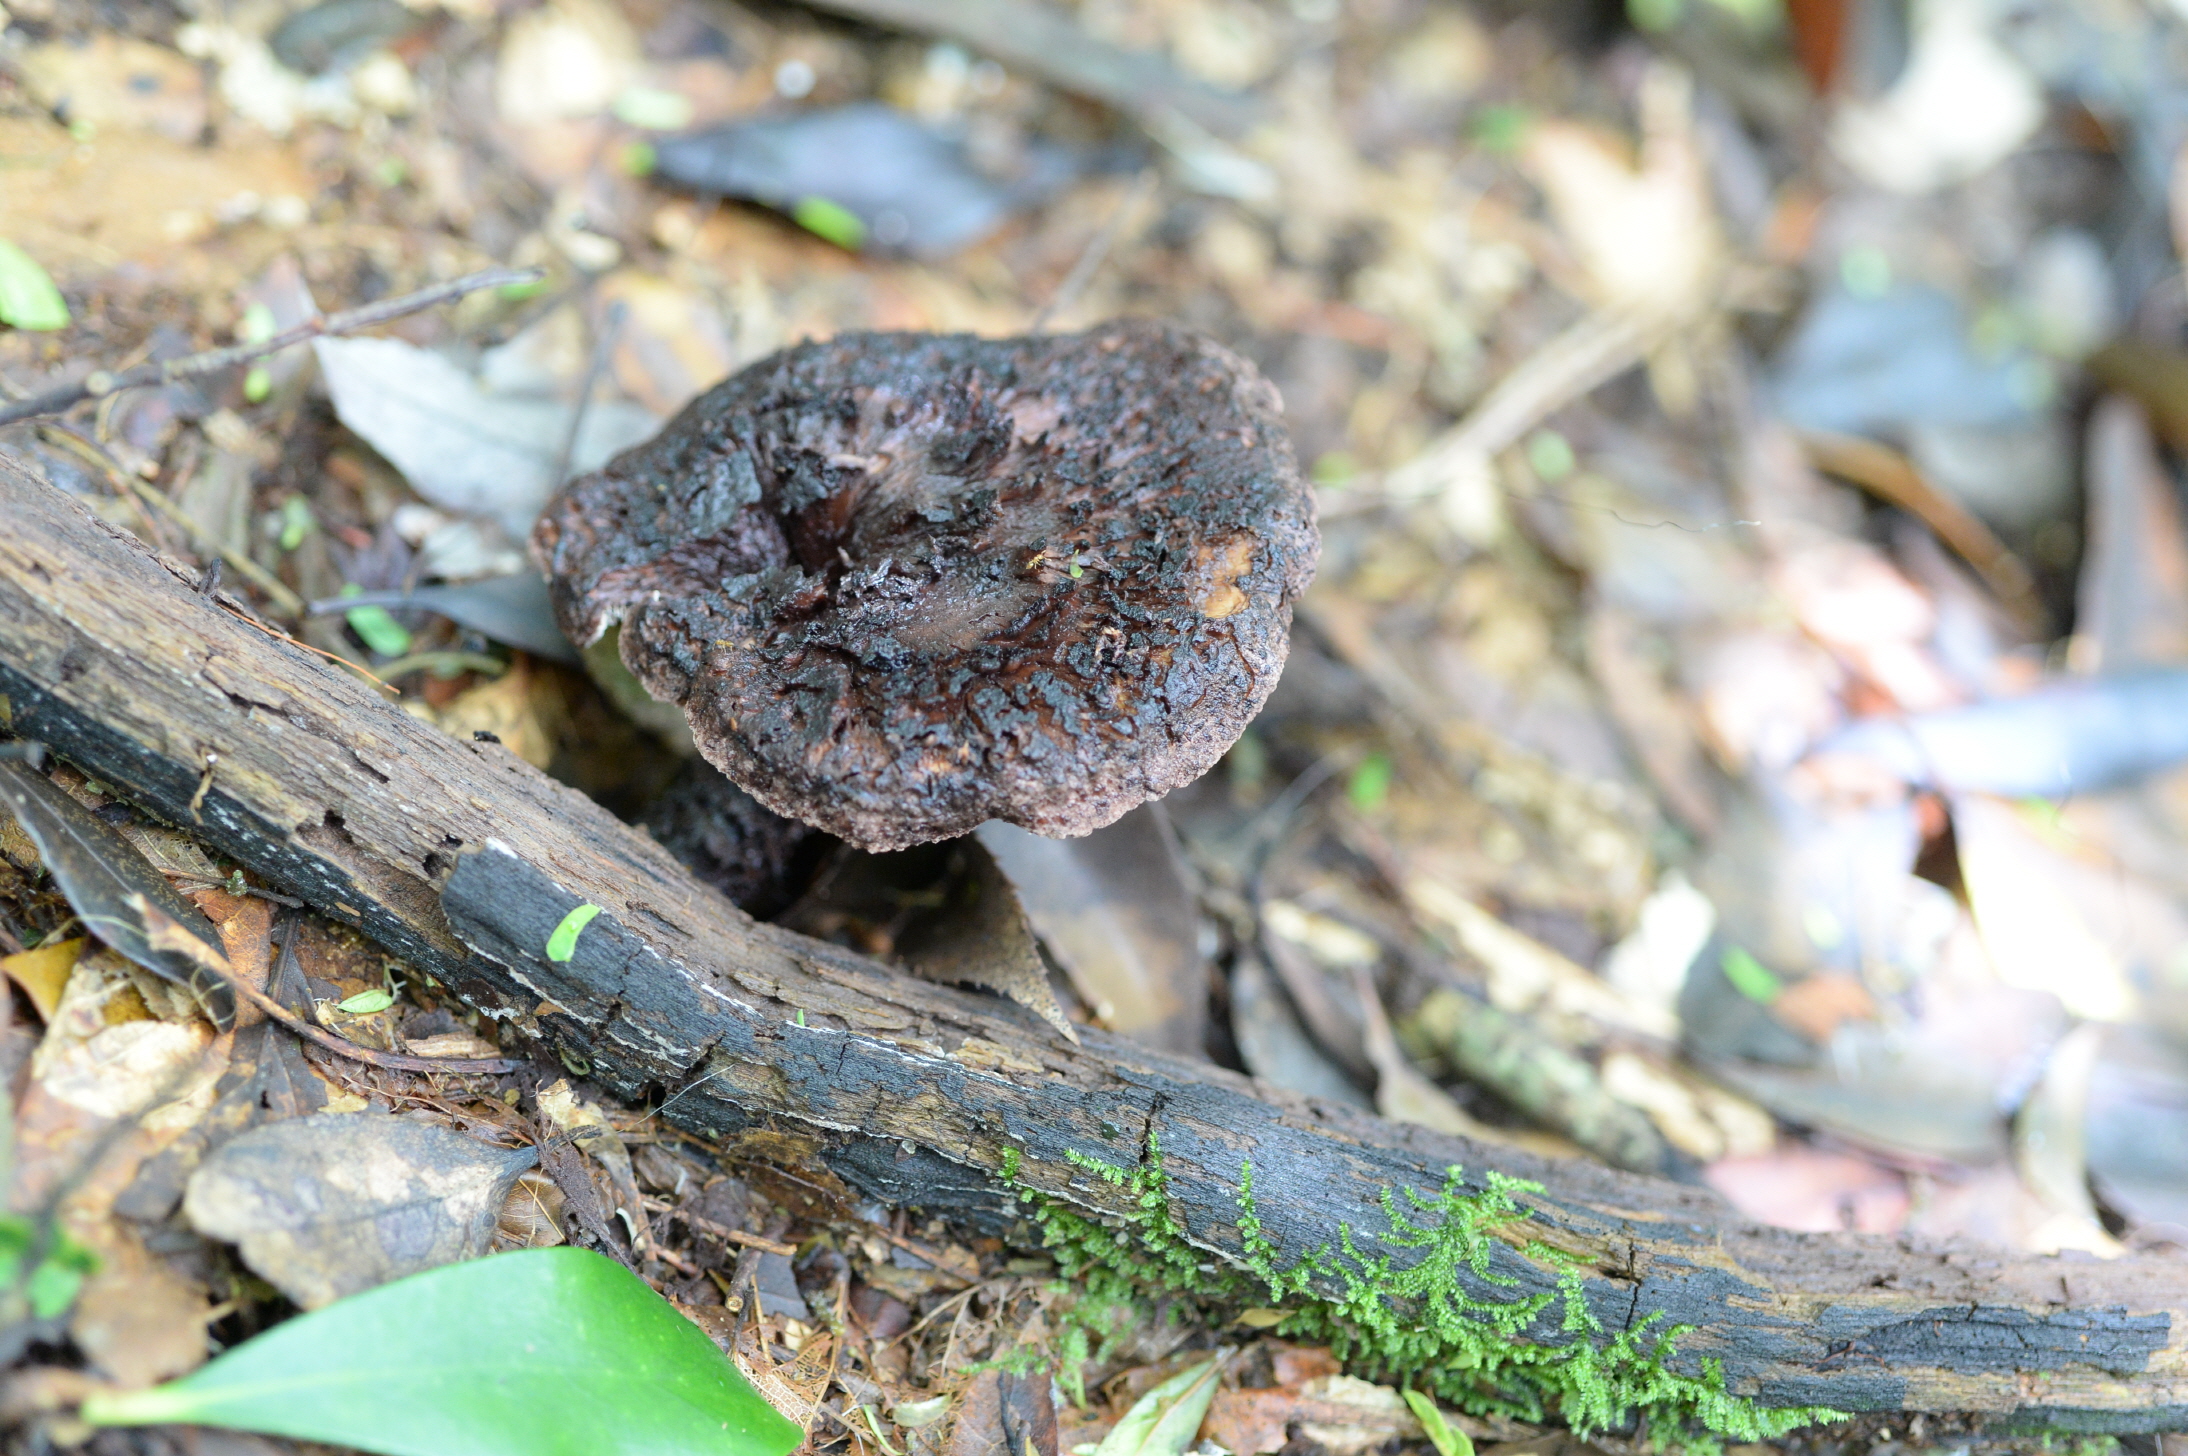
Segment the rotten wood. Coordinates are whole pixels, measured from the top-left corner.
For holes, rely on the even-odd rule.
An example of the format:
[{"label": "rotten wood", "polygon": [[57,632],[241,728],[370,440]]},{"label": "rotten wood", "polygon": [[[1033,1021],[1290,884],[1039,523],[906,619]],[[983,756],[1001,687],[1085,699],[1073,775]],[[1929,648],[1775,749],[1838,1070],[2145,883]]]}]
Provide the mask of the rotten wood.
[{"label": "rotten wood", "polygon": [[[1305,1100],[1095,1030],[1078,1046],[1006,1001],[921,981],[837,948],[749,920],[645,837],[494,744],[457,741],[400,712],[363,682],[197,598],[194,577],[0,459],[0,730],[39,741],[147,809],[186,827],[285,891],[370,934],[498,1021],[505,1050],[531,1049],[709,1139],[765,1130],[808,1137],[834,1172],[874,1197],[1009,1221],[1014,1212],[995,1175],[1015,1149],[1026,1184],[1086,1207],[1116,1210],[1126,1196],[1072,1160],[1131,1166],[1159,1143],[1176,1219],[1213,1258],[1239,1254],[1239,1174],[1249,1159],[1264,1232],[1291,1259],[1353,1233],[1365,1253],[1415,1257],[1381,1239],[1385,1189],[1435,1190],[1455,1164],[1474,1188],[1492,1168],[1542,1184],[1513,1242],[1538,1238],[1584,1259],[1590,1304],[1612,1332],[1654,1313],[1691,1327],[1674,1366],[1721,1359],[1733,1391],[1776,1405],[1823,1403],[1845,1409],[1991,1413],[2113,1431],[2188,1429],[2188,1264],[2148,1255],[2103,1262],[1853,1235],[1802,1235],[1755,1226],[1705,1190],[1497,1149]],[[1550,1287],[1554,1274],[1501,1246],[1493,1270],[1519,1287],[1483,1290],[1492,1299]],[[544,958],[550,932],[579,903],[602,906],[565,964]]]}]

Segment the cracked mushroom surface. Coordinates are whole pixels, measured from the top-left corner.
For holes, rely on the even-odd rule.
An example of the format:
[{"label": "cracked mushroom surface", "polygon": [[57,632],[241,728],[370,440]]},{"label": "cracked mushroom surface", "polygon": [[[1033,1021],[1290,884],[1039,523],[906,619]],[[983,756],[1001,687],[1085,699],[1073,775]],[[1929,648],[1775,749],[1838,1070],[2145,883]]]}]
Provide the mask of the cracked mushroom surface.
[{"label": "cracked mushroom surface", "polygon": [[655,437],[563,489],[530,540],[565,632],[585,644],[620,622],[620,656],[654,696],[682,706],[703,756],[764,805],[874,851],[962,835],[992,817],[1050,836],[1082,835],[1203,774],[1234,743],[1274,687],[1286,656],[1291,604],[1310,582],[1319,550],[1311,494],[1298,475],[1275,390],[1246,362],[1204,337],[1160,323],[1122,320],[1078,335],[1012,339],[865,332],[794,347],[751,366],[700,396]]}]

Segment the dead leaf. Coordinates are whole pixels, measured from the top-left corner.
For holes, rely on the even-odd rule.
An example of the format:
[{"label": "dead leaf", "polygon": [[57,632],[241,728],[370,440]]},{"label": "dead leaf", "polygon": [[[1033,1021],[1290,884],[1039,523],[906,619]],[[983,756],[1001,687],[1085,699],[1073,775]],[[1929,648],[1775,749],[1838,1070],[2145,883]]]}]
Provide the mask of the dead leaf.
[{"label": "dead leaf", "polygon": [[1771,1015],[1819,1044],[1827,1043],[1840,1025],[1850,1021],[1870,1021],[1879,1016],[1876,1001],[1861,981],[1850,976],[1819,971],[1789,985],[1770,1004]]},{"label": "dead leaf", "polygon": [[1045,1362],[1028,1373],[1002,1370],[998,1390],[1005,1451],[1011,1456],[1058,1456],[1059,1434],[1050,1367]]},{"label": "dead leaf", "polygon": [[2088,540],[2078,585],[2071,664],[2080,672],[2118,671],[2139,665],[2176,663],[2188,657],[2188,528],[2143,406],[2115,394],[2100,401],[2090,420],[2084,481],[2088,499]]},{"label": "dead leaf", "polygon": [[1502,1134],[1470,1117],[1450,1096],[1411,1065],[1396,1042],[1373,981],[1364,968],[1354,968],[1356,991],[1365,1016],[1365,1041],[1367,1053],[1377,1072],[1376,1108],[1385,1117],[1442,1132],[1484,1141],[1503,1141]]},{"label": "dead leaf", "polygon": [[1002,995],[1031,1010],[1076,1045],[1079,1039],[1049,983],[1048,973],[1018,894],[991,854],[975,839],[962,844],[963,874],[953,883],[950,903],[906,937],[900,949],[912,971],[931,981],[977,985]]},{"label": "dead leaf", "polygon": [[[512,540],[521,541],[556,484],[550,477],[568,426],[571,406],[547,397],[493,392],[445,357],[394,338],[318,339],[314,347],[341,422],[362,437],[401,471],[411,487],[432,504],[463,515],[492,517]],[[569,463],[573,472],[596,468],[613,453],[651,435],[660,421],[645,410],[619,401],[600,400],[586,409]]]},{"label": "dead leaf", "polygon": [[[1599,1070],[1606,1093],[1646,1112],[1662,1134],[1675,1147],[1704,1163],[1732,1154],[1751,1155],[1769,1151],[1774,1142],[1775,1125],[1766,1113],[1723,1092],[1706,1101],[1699,1090],[1675,1072],[1630,1052],[1622,1051],[1605,1056]],[[1737,1128],[1738,1145],[1734,1147],[1734,1136],[1711,1111],[1721,1111],[1729,1103],[1746,1107],[1753,1117],[1742,1119],[1735,1113],[1726,1118]]]},{"label": "dead leaf", "polygon": [[1638,168],[1621,141],[1578,123],[1552,120],[1532,130],[1522,154],[1522,165],[1543,191],[1559,227],[1578,254],[1601,304],[1651,314],[1693,307],[1705,299],[1722,251],[1715,208],[1690,117],[1692,81],[1672,63],[1653,61],[1641,87],[1643,140]]},{"label": "dead leaf", "polygon": [[2077,908],[2071,893],[2072,881],[2094,879],[2103,886],[2099,892],[2116,903],[2123,899],[2127,880],[2115,867],[2080,864],[2045,839],[2010,806],[1986,796],[1969,794],[1954,801],[1953,823],[1961,874],[1975,922],[1999,979],[2010,987],[2051,992],[2075,1015],[2092,1020],[2126,1020],[2138,1001],[2120,958]]},{"label": "dead leaf", "polygon": [[520,660],[500,676],[470,687],[437,711],[422,703],[406,703],[406,710],[425,718],[458,740],[469,741],[478,733],[491,733],[509,752],[538,769],[546,770],[554,759],[558,745],[571,731],[567,706],[555,678]]},{"label": "dead leaf", "polygon": [[0,969],[24,991],[43,1021],[50,1024],[72,968],[88,943],[83,937],[43,944],[35,949],[0,958]]},{"label": "dead leaf", "polygon": [[246,216],[272,204],[300,207],[318,188],[290,150],[244,136],[226,137],[218,149],[120,129],[80,143],[64,128],[41,116],[0,118],[0,154],[11,158],[10,186],[0,190],[0,232],[39,258],[52,260],[61,276],[135,261],[162,276],[178,266],[178,246],[212,234],[221,217]]},{"label": "dead leaf", "polygon": [[536,1163],[536,1150],[496,1148],[445,1128],[382,1114],[321,1114],[251,1129],[212,1153],[189,1181],[182,1211],[201,1234],[237,1244],[245,1264],[307,1310],[416,1271],[485,1254],[507,1193],[519,1174]]},{"label": "dead leaf", "polygon": [[1902,1177],[1875,1163],[1847,1154],[1829,1153],[1795,1143],[1765,1156],[1724,1159],[1705,1169],[1706,1181],[1744,1214],[1776,1227],[1809,1232],[1853,1231],[1890,1234],[1898,1231],[1907,1218],[1911,1202]]},{"label": "dead leaf", "polygon": [[651,1247],[650,1233],[634,1168],[617,1129],[594,1104],[579,1098],[566,1079],[561,1079],[539,1093],[538,1102],[542,1114],[606,1172],[613,1194],[612,1209],[623,1221],[633,1246],[643,1254]]},{"label": "dead leaf", "polygon": [[1205,1015],[1207,969],[1199,951],[1199,916],[1158,806],[1148,805],[1083,838],[1052,840],[995,820],[980,827],[976,836],[1011,882],[1032,925],[1065,970],[1078,994],[1106,1025],[1131,1039],[1199,1056]]},{"label": "dead leaf", "polygon": [[70,1335],[95,1365],[124,1387],[143,1387],[186,1373],[204,1362],[208,1354],[206,1327],[213,1305],[204,1286],[148,1252],[136,1234],[120,1221],[109,1221],[104,1236],[89,1240],[100,1260],[100,1268],[87,1279],[70,1319]]},{"label": "dead leaf", "polygon": [[1490,1002],[1500,1010],[1521,1013],[1540,1007],[1669,1041],[1677,1035],[1677,1020],[1666,1009],[1632,1000],[1589,971],[1512,927],[1425,874],[1409,879],[1404,888],[1408,902],[1424,918],[1447,931],[1485,967]]},{"label": "dead leaf", "polygon": [[198,143],[209,113],[201,68],[175,52],[113,31],[96,30],[84,41],[57,41],[28,48],[16,58],[16,68],[40,107],[64,116],[71,126],[153,132],[184,145]]},{"label": "dead leaf", "polygon": [[2117,1257],[2125,1248],[2100,1225],[2089,1187],[2087,1123],[2092,1076],[2108,1030],[2099,1023],[2084,1023],[2074,1028],[2051,1049],[2042,1077],[2015,1117],[2014,1160],[2026,1188],[2052,1212],[2053,1218],[2031,1235],[2028,1244],[2034,1251],[2052,1253],[2069,1247],[2106,1257]]},{"label": "dead leaf", "polygon": [[1234,962],[1229,979],[1231,1029],[1248,1069],[1258,1078],[1295,1093],[1368,1108],[1373,1102],[1307,1033],[1291,1003],[1257,956],[1243,950]]},{"label": "dead leaf", "polygon": [[43,775],[20,763],[0,762],[0,798],[38,847],[41,858],[82,922],[94,935],[152,973],[189,991],[215,1023],[224,1028],[234,1024],[234,993],[180,950],[156,947],[147,934],[145,916],[129,902],[139,896],[197,944],[208,949],[218,945],[218,933],[195,905],[181,896],[127,839]]},{"label": "dead leaf", "polygon": [[760,1393],[782,1415],[806,1431],[812,1426],[815,1410],[826,1391],[835,1362],[834,1336],[823,1333],[808,1339],[790,1361],[777,1363],[768,1351],[757,1323],[742,1324],[731,1352],[732,1359]]},{"label": "dead leaf", "polygon": [[[306,1062],[296,1035],[247,1003],[241,1004],[226,1069],[213,1090],[213,1104],[202,1119],[144,1165],[133,1182],[116,1198],[116,1211],[143,1222],[160,1222],[172,1215],[183,1196],[186,1183],[207,1152],[254,1125],[309,1115],[329,1107],[328,1086]],[[303,971],[294,952],[303,929],[293,921],[277,965],[273,964],[273,906],[266,900],[209,891],[199,901],[218,926],[231,968],[245,984],[261,987],[286,1008],[304,1015],[309,1000]]]}]

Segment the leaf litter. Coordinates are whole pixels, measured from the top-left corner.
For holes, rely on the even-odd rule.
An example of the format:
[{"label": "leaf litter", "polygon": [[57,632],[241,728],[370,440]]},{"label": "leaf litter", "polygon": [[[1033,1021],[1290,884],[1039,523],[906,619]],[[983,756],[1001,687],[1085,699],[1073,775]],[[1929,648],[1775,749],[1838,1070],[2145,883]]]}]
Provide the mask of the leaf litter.
[{"label": "leaf litter", "polygon": [[[573,669],[515,549],[563,469],[592,466],[729,372],[792,342],[878,328],[1013,333],[1153,314],[1209,332],[1276,382],[1323,520],[1324,561],[1271,706],[1215,772],[1142,815],[1083,840],[980,843],[886,873],[821,840],[772,855],[763,912],[1076,1028],[1119,1030],[1309,1095],[1687,1173],[1764,1222],[2107,1253],[2188,1246],[2188,1074],[2178,459],[2188,440],[2188,355],[2161,283],[2179,253],[2163,209],[2115,206],[2125,194],[2181,201],[2166,139],[2180,68],[2074,71],[2059,56],[2178,55],[2173,14],[2039,4],[2048,50],[1972,5],[1923,6],[1896,76],[1849,54],[1823,100],[1812,6],[1727,31],[1728,6],[1643,7],[1583,46],[1552,11],[1155,0],[1014,20],[1005,7],[600,5],[272,6],[187,22],[34,0],[7,9],[10,80],[31,105],[0,118],[0,388],[17,399],[258,329],[503,261],[547,276],[361,337],[5,428],[0,445],[176,560],[225,563],[231,599],[318,649],[384,675],[409,712],[505,747],[649,823],[691,748],[597,662]],[[197,1230],[185,1198],[269,1143],[330,1127],[322,1187],[363,1168],[375,1137],[463,1147],[477,1177],[453,1249],[587,1247],[629,1266],[830,1451],[1099,1450],[1151,1393],[1230,1346],[1195,1431],[1163,1428],[1161,1451],[1549,1450],[1565,1437],[1443,1411],[1256,1331],[1179,1329],[1148,1309],[1101,1341],[1073,1343],[1075,1299],[1023,1237],[864,1202],[783,1133],[706,1146],[553,1071],[454,1072],[372,1062],[299,1036],[246,998],[225,1027],[203,1016],[201,958],[153,943],[162,916],[301,1024],[386,1058],[493,1059],[494,1029],[419,975],[81,780],[12,763],[0,898],[13,1159],[0,1245],[28,1291],[10,1309],[11,1393],[87,1380],[141,1388],[286,1324],[242,1233]],[[924,139],[883,179],[842,149],[775,155],[764,183],[675,192],[647,169],[711,139],[795,136],[848,111]],[[74,1398],[20,1407],[63,1435]],[[352,1202],[357,1228],[407,1205]]]}]

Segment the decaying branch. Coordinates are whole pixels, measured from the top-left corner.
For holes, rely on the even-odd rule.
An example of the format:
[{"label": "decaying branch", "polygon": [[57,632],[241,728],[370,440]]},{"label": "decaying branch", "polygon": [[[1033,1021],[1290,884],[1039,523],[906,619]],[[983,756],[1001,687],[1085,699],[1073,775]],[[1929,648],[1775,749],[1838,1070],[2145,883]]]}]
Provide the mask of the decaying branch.
[{"label": "decaying branch", "polygon": [[[1654,1314],[1691,1327],[1674,1365],[1721,1359],[1732,1390],[1775,1405],[2002,1413],[2119,1431],[2188,1427],[2188,1266],[2147,1256],[2102,1263],[1853,1235],[1801,1235],[1755,1227],[1706,1191],[1502,1151],[1290,1097],[1241,1077],[1090,1032],[1078,1048],[1010,1003],[905,977],[849,952],[750,921],[638,833],[491,743],[458,742],[388,706],[367,686],[197,598],[191,578],[0,459],[0,729],[37,740],[147,808],[188,827],[280,888],[376,937],[500,1022],[505,1049],[538,1048],[629,1098],[664,1098],[668,1119],[713,1137],[764,1124],[809,1135],[843,1177],[885,1199],[1007,1215],[995,1175],[1016,1148],[1026,1183],[1089,1207],[1115,1207],[1124,1195],[1071,1160],[1130,1165],[1158,1140],[1177,1219],[1211,1254],[1238,1254],[1240,1167],[1249,1160],[1265,1235],[1293,1259],[1352,1230],[1366,1252],[1413,1256],[1379,1241],[1386,1188],[1436,1189],[1455,1163],[1474,1185],[1492,1168],[1540,1182],[1524,1232],[1583,1258],[1590,1304],[1611,1332]],[[545,959],[550,933],[581,902],[602,906],[565,964]],[[1548,1288],[1550,1272],[1503,1248],[1495,1268],[1527,1289]]]}]

